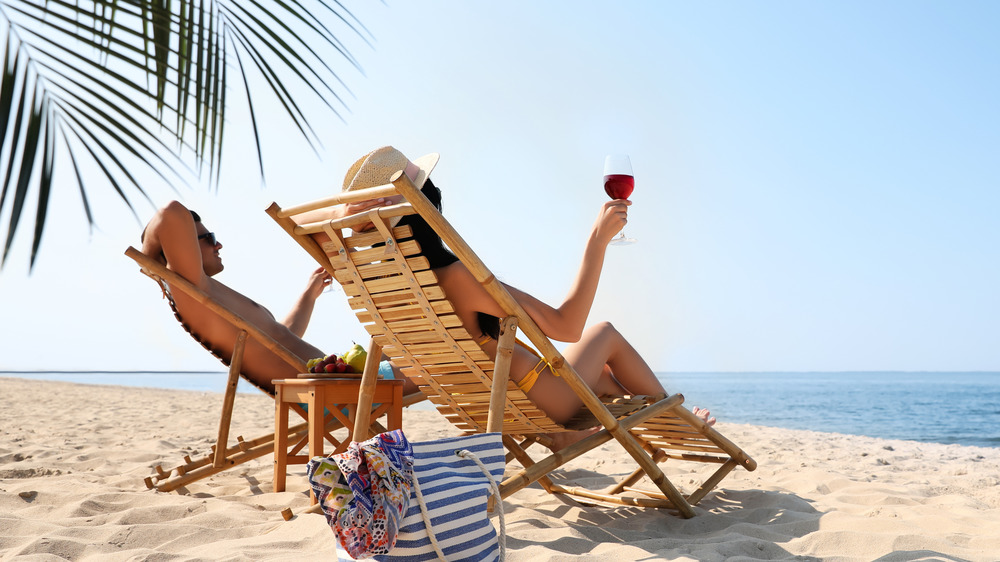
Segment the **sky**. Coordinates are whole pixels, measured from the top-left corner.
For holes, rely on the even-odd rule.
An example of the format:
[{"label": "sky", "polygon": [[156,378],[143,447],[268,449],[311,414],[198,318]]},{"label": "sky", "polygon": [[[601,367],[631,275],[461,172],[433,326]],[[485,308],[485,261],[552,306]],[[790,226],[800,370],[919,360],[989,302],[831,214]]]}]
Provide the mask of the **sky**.
[{"label": "sky", "polygon": [[[310,148],[262,93],[255,101],[264,119],[265,182],[258,176],[247,121],[237,108],[230,112],[221,180],[217,188],[148,186],[153,205],[137,198],[135,218],[110,188],[88,183],[98,225],[90,233],[74,184],[57,181],[40,257],[28,275],[29,231],[23,228],[0,276],[0,370],[217,370],[222,367],[180,329],[153,283],[123,254],[157,207],[176,197],[196,209],[222,242],[226,269],[218,278],[283,316],[303,288],[314,263],[263,211],[273,200],[286,207],[337,192],[349,163],[375,147],[391,144],[413,158],[435,151],[442,157],[432,176],[444,195],[444,214],[500,279],[555,305],[567,292],[604,195],[601,178],[605,154],[627,153],[637,178],[626,232],[639,243],[610,249],[590,322],[611,321],[658,371],[1000,371],[1000,86],[1000,4],[993,2],[900,1],[870,2],[489,2],[397,1],[346,3],[372,34],[371,46],[343,34],[363,73],[331,54],[329,59],[352,92],[340,119],[313,104],[319,149]],[[322,295],[305,339],[335,354],[367,338],[340,291]]]}]

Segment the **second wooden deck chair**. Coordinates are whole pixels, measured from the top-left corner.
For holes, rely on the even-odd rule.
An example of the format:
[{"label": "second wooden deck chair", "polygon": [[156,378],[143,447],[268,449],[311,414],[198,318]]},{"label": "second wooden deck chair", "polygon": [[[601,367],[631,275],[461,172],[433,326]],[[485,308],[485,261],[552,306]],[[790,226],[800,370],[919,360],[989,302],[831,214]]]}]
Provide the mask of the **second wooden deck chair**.
[{"label": "second wooden deck chair", "polygon": [[[753,471],[757,465],[747,454],[684,407],[681,395],[600,400],[429,200],[400,172],[388,185],[342,193],[326,200],[284,209],[273,204],[266,212],[341,283],[356,314],[375,342],[457,428],[465,432],[503,431],[503,443],[524,468],[504,480],[500,492],[504,498],[536,481],[548,491],[625,505],[671,508],[688,518],[694,515],[693,507],[737,465]],[[467,267],[509,316],[503,318],[496,362],[491,361],[463,327],[424,258],[409,226],[390,226],[392,217],[419,213]],[[519,329],[584,403],[585,409],[568,424],[555,424],[508,377],[515,330]],[[547,476],[552,470],[614,438],[639,465],[634,472],[605,491],[593,491],[559,485]],[[541,460],[532,459],[516,436],[577,430],[602,425],[603,430]],[[336,220],[297,225],[293,216],[335,205],[396,195],[401,193],[407,202]],[[695,491],[683,496],[657,465],[667,459],[719,464]],[[345,229],[372,222],[374,229],[345,236]],[[658,490],[638,490],[633,487],[646,475]]]},{"label": "second wooden deck chair", "polygon": [[[271,433],[254,439],[246,440],[241,436],[237,436],[235,445],[229,446],[230,426],[238,382],[242,375],[243,353],[247,340],[251,338],[290,366],[290,371],[304,374],[308,372],[305,362],[279,343],[234,312],[223,306],[187,280],[135,248],[129,247],[124,253],[139,264],[142,272],[158,283],[162,292],[177,315],[170,291],[182,291],[238,329],[239,335],[229,360],[217,350],[210,348],[188,329],[193,337],[229,368],[229,372],[219,425],[217,441],[208,454],[193,459],[189,456],[184,456],[184,463],[166,471],[161,465],[154,466],[155,474],[145,479],[146,487],[164,491],[170,491],[238,465],[274,452],[275,435]],[[288,427],[287,442],[291,444],[288,455],[301,457],[294,460],[301,463],[308,462],[308,456],[297,454],[307,447],[309,436],[308,424],[304,422]],[[344,448],[352,438],[351,434],[337,438],[333,433],[346,425],[338,417],[344,415],[338,411],[327,415],[327,422],[324,431],[327,440],[338,450]],[[378,423],[369,421],[384,414],[387,406],[376,408],[362,421],[373,435],[385,430]],[[404,406],[424,399],[422,394],[404,397]],[[306,413],[299,405],[293,404],[291,408],[306,420]],[[255,385],[263,392],[274,397],[273,392]]]}]

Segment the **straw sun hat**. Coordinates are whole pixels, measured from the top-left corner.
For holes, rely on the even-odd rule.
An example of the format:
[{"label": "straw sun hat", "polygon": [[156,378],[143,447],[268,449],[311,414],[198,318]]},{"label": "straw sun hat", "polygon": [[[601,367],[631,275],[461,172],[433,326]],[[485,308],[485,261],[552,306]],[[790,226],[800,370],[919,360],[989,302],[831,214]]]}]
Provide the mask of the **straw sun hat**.
[{"label": "straw sun hat", "polygon": [[[348,170],[343,181],[343,190],[348,191],[384,185],[389,183],[392,176],[400,170],[406,170],[411,161],[398,150],[390,146],[384,146],[370,152],[356,161]],[[430,153],[411,162],[416,169],[416,177],[410,177],[417,190],[421,189],[427,178],[438,162],[440,155],[436,153]],[[391,221],[391,226],[395,226],[402,217],[394,217]]]},{"label": "straw sun hat", "polygon": [[[388,184],[393,174],[400,170],[405,170],[410,162],[400,151],[390,146],[385,146],[370,152],[356,161],[348,170],[343,181],[343,191],[349,191]],[[439,153],[431,153],[411,162],[417,169],[417,177],[411,178],[415,186],[420,189],[435,166],[439,158]]]}]

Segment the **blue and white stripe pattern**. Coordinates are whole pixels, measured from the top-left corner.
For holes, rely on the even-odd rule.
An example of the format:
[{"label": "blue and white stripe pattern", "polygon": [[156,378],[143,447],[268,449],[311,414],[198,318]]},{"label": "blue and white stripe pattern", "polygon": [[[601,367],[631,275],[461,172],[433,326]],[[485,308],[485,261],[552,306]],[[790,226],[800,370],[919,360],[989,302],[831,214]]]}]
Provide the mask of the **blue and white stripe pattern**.
[{"label": "blue and white stripe pattern", "polygon": [[[498,560],[498,537],[486,511],[491,484],[473,460],[459,457],[454,452],[465,449],[475,454],[498,483],[502,480],[504,469],[504,451],[499,433],[487,433],[412,444],[414,463],[413,470],[418,481],[438,544],[449,561]],[[403,518],[395,546],[388,554],[375,557],[381,561],[418,561],[438,559],[427,532],[415,492],[411,492],[410,504]]]}]

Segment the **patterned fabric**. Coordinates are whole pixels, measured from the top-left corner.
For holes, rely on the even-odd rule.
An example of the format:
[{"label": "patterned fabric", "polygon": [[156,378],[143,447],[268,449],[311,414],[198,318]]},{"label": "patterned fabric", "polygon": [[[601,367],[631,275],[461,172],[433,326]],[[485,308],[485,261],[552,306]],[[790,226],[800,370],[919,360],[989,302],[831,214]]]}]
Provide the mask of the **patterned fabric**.
[{"label": "patterned fabric", "polygon": [[413,462],[413,450],[400,429],[379,435],[361,443],[354,442],[342,453],[310,460],[307,470],[308,479],[329,524],[344,549],[356,559],[387,553],[395,545],[402,518],[410,503]]},{"label": "patterned fabric", "polygon": [[[499,546],[497,533],[490,521],[486,508],[491,491],[489,482],[474,461],[456,456],[456,450],[465,449],[475,454],[497,481],[501,481],[504,473],[504,451],[499,433],[485,433],[412,444],[414,464],[413,470],[418,480],[431,520],[433,531],[442,550],[449,561],[498,560]],[[418,561],[438,559],[427,532],[416,496],[410,500],[393,550],[387,555],[374,556],[378,561]]]}]

